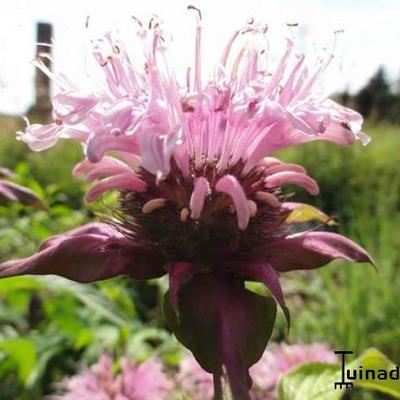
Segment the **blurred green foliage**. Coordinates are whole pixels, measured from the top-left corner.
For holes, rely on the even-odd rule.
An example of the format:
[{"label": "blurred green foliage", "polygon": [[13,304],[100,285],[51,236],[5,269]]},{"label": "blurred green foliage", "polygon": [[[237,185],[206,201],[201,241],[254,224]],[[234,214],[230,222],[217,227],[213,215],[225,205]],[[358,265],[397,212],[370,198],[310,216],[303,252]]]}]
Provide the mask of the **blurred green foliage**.
[{"label": "blurred green foliage", "polygon": [[[286,150],[281,156],[294,162],[301,162],[320,184],[321,194],[313,202],[339,221],[339,231],[361,244],[372,254],[378,266],[378,273],[366,264],[360,265],[337,261],[318,271],[292,273],[286,275],[286,292],[290,298],[291,308],[296,316],[289,339],[293,341],[327,341],[335,348],[351,349],[358,353],[371,346],[377,347],[397,362],[400,360],[400,334],[397,295],[400,290],[400,275],[396,272],[400,265],[400,167],[399,160],[400,132],[399,127],[383,125],[365,128],[373,140],[367,148],[357,144],[350,148],[338,148],[326,143],[317,143],[295,149]],[[302,194],[303,200],[312,201],[308,196]]]},{"label": "blurred green foliage", "polygon": [[[292,329],[288,337],[285,332],[284,318],[280,313],[274,339],[295,342],[328,341],[333,348],[352,349],[357,354],[371,346],[377,347],[396,362],[400,361],[400,334],[397,298],[400,290],[399,259],[400,233],[400,127],[380,125],[365,128],[374,140],[367,148],[357,144],[349,148],[340,148],[328,143],[312,143],[293,149],[288,149],[277,155],[286,161],[302,163],[320,184],[321,194],[315,199],[296,189],[296,200],[310,202],[336,218],[340,232],[346,234],[369,250],[379,266],[379,275],[367,265],[353,265],[337,261],[318,271],[288,273],[283,278],[284,287],[293,317]],[[122,277],[92,285],[81,285],[56,277],[33,278],[22,277],[0,281],[0,389],[2,399],[39,399],[54,389],[54,385],[81,365],[95,361],[102,352],[107,351],[116,355],[127,354],[141,360],[157,350],[168,363],[175,364],[179,358],[179,346],[165,329],[160,313],[160,294],[166,289],[166,281],[136,283]],[[93,220],[95,213],[109,213],[112,196],[89,208],[84,202],[85,185],[70,176],[72,168],[83,156],[80,146],[67,141],[60,142],[54,149],[39,153],[31,152],[11,135],[2,133],[0,148],[0,164],[17,172],[17,181],[36,191],[50,207],[50,214],[15,205],[0,208],[0,260],[32,254],[40,241],[49,236]],[[6,130],[17,130],[16,122],[7,122]]]}]

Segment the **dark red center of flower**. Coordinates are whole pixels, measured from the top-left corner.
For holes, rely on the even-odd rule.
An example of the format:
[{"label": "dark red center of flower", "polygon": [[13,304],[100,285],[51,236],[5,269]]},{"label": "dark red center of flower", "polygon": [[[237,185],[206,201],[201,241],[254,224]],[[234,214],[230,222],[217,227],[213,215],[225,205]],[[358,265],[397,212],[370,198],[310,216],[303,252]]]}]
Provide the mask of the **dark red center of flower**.
[{"label": "dark red center of flower", "polygon": [[[148,247],[158,247],[169,261],[185,261],[197,264],[210,266],[220,262],[222,257],[245,256],[256,248],[265,245],[268,241],[285,235],[283,223],[288,213],[281,208],[282,195],[279,189],[266,191],[263,184],[264,174],[264,167],[255,168],[246,175],[242,176],[243,165],[239,163],[220,174],[215,166],[205,164],[203,170],[196,170],[192,164],[190,177],[185,177],[173,161],[170,174],[158,184],[155,176],[142,168],[138,175],[147,183],[147,191],[141,192],[121,191],[116,214],[118,227],[127,237],[131,237],[135,243]],[[242,186],[247,198],[255,203],[256,211],[245,230],[239,230],[233,203],[231,197],[223,193],[216,193],[213,189],[220,178],[227,174],[235,176]],[[189,205],[194,188],[194,180],[199,177],[206,177],[210,185],[210,194],[206,197],[200,219],[194,219],[190,216]],[[257,198],[261,190],[276,198],[277,204],[270,204]],[[155,207],[149,211],[145,207],[153,202],[157,203]]]}]

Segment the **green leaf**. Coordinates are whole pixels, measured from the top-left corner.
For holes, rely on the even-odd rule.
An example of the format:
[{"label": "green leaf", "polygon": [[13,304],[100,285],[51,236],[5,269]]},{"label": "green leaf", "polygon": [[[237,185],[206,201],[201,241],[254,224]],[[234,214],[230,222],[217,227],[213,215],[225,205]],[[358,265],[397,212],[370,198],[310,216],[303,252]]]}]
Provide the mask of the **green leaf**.
[{"label": "green leaf", "polygon": [[[386,357],[386,356],[376,349],[373,348],[368,350],[358,358],[349,364],[348,369],[359,369],[359,366],[363,366],[364,373],[368,369],[376,371],[386,371],[388,378],[390,371],[396,368],[396,365]],[[360,387],[380,391],[391,395],[396,398],[400,398],[400,379],[389,379],[384,380],[374,379],[376,380],[369,379],[355,380],[353,385]]]},{"label": "green leaf", "polygon": [[136,360],[140,361],[144,361],[151,356],[154,351],[154,343],[164,343],[170,339],[171,335],[165,331],[160,329],[149,327],[143,327],[131,334],[127,341],[125,353],[130,356],[133,356]]},{"label": "green leaf", "polygon": [[[334,382],[341,380],[341,366],[337,364],[310,363],[301,365],[293,368],[281,379],[279,386],[279,400],[333,400],[340,399],[343,393],[343,390],[334,389]],[[400,379],[388,379],[384,380],[374,379],[365,379],[365,370],[386,371],[387,375],[396,368],[395,364],[392,362],[383,354],[374,348],[368,350],[355,360],[346,364],[346,369],[359,371],[361,365],[364,374],[362,380],[357,379],[353,381],[354,387],[376,390],[391,395],[396,398],[400,398]]]},{"label": "green leaf", "polygon": [[0,342],[0,349],[4,350],[8,355],[16,366],[18,370],[19,379],[22,383],[27,384],[29,379],[30,375],[34,369],[37,361],[37,356],[35,347],[33,342],[28,339],[19,338],[17,339],[7,340]]},{"label": "green leaf", "polygon": [[340,366],[336,364],[311,363],[309,364],[305,364],[292,368],[281,380],[279,386],[279,400],[336,400],[340,398],[344,391],[338,389],[334,390],[334,385]]},{"label": "green leaf", "polygon": [[46,372],[48,368],[48,364],[51,359],[58,353],[63,352],[64,347],[63,338],[60,336],[46,336],[37,336],[35,343],[35,347],[37,354],[37,360],[34,366],[27,379],[26,383],[26,387],[31,388],[37,386],[38,382],[43,376]]},{"label": "green leaf", "polygon": [[35,290],[43,288],[43,284],[41,282],[34,278],[23,276],[19,276],[17,277],[5,278],[0,280],[0,295],[6,295],[12,291],[21,290]]},{"label": "green leaf", "polygon": [[131,319],[121,314],[119,308],[98,289],[92,285],[84,285],[56,276],[34,277],[52,290],[58,290],[66,292],[79,300],[87,307],[94,311],[100,316],[112,323],[118,325],[130,324],[132,323]]},{"label": "green leaf", "polygon": [[76,337],[74,344],[74,349],[78,350],[82,349],[90,344],[94,337],[94,333],[92,329],[86,328],[82,329],[80,329]]},{"label": "green leaf", "polygon": [[222,367],[225,367],[233,393],[239,398],[248,399],[247,393],[251,382],[247,371],[262,355],[272,332],[276,315],[276,304],[272,298],[257,295],[245,289],[244,282],[227,276],[200,275],[191,279],[179,290],[178,297],[179,319],[173,309],[167,292],[164,298],[164,310],[166,318],[179,341],[192,351],[195,357],[203,368],[210,373],[220,374]]}]

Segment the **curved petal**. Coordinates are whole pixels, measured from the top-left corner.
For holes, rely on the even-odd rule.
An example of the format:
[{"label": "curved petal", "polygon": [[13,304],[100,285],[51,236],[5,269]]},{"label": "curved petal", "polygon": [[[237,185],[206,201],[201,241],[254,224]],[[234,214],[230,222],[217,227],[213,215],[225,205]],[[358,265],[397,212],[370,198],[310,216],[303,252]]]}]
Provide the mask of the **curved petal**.
[{"label": "curved petal", "polygon": [[94,107],[96,106],[99,100],[93,95],[88,95],[76,90],[72,90],[70,91],[62,92],[54,96],[52,101],[53,107],[53,113],[56,119],[60,119],[63,123],[72,124],[77,124],[83,121]]},{"label": "curved petal", "polygon": [[283,163],[279,164],[276,164],[269,167],[265,169],[264,173],[267,175],[272,175],[276,173],[283,172],[296,172],[306,174],[306,171],[304,167],[300,165],[296,164],[288,163]]},{"label": "curved petal", "polygon": [[247,262],[242,263],[233,263],[223,268],[233,273],[244,276],[247,279],[262,282],[270,291],[284,313],[289,328],[290,326],[290,314],[285,302],[278,274],[271,265],[265,262]]},{"label": "curved petal", "polygon": [[134,104],[129,100],[123,99],[116,101],[104,112],[103,117],[103,121],[104,125],[111,124],[113,132],[125,133],[135,121],[134,108]]},{"label": "curved petal", "polygon": [[369,136],[364,133],[360,132],[355,133],[351,130],[350,126],[346,123],[331,123],[327,128],[323,135],[319,139],[333,142],[337,144],[345,146],[349,146],[353,144],[356,140],[360,140],[363,145],[367,145],[371,140]]},{"label": "curved petal", "polygon": [[358,138],[363,144],[367,144],[370,140],[368,136],[352,129],[351,121],[347,122],[347,119],[341,122],[337,121],[332,117],[333,121],[329,122],[327,118],[320,121],[321,125],[319,130],[324,132],[313,131],[309,130],[307,134],[293,125],[295,119],[287,113],[286,118],[282,118],[271,126],[263,138],[251,152],[248,156],[248,160],[245,167],[249,169],[258,163],[262,158],[281,149],[309,142],[319,140],[332,142],[339,145],[346,146],[352,145]]},{"label": "curved petal", "polygon": [[108,191],[114,189],[123,189],[140,192],[146,190],[146,184],[132,173],[123,173],[118,175],[110,177],[101,181],[93,186],[88,192],[85,197],[86,201],[90,203],[94,201],[103,194]]},{"label": "curved petal", "polygon": [[45,240],[41,243],[39,247],[39,252],[47,248],[55,245],[61,242],[67,238],[85,235],[95,235],[102,236],[106,238],[113,238],[120,239],[124,237],[121,233],[111,226],[105,223],[93,222],[95,223],[90,223],[77,228],[72,229],[68,231],[51,237]]},{"label": "curved petal", "polygon": [[306,190],[312,195],[316,195],[319,193],[319,189],[318,185],[314,179],[303,173],[287,171],[283,172],[279,172],[275,174],[266,177],[264,181],[267,188],[272,188],[281,186],[287,184],[293,184],[302,187]]},{"label": "curved petal", "polygon": [[142,164],[145,169],[159,177],[164,177],[170,172],[170,161],[171,157],[176,150],[182,143],[182,130],[178,125],[168,131],[164,131],[160,132],[156,127],[140,130],[137,133],[138,141],[140,148],[140,153],[142,156]]},{"label": "curved petal", "polygon": [[115,134],[111,132],[111,126],[107,126],[98,131],[93,133],[88,140],[86,152],[88,158],[91,162],[95,163],[100,161],[106,152],[111,151],[123,151],[133,153],[137,155],[139,150],[138,145],[134,136],[127,136],[123,134]]},{"label": "curved petal", "polygon": [[[256,165],[265,160],[266,156],[273,152],[269,150],[271,146],[271,135],[277,130],[279,133],[281,130],[280,125],[281,127],[283,123],[281,119],[277,121],[274,121],[265,128],[262,132],[247,148],[244,152],[245,166],[244,166],[242,174],[246,174]],[[279,139],[275,140],[279,143],[280,141]]]},{"label": "curved petal", "polygon": [[331,122],[329,110],[320,108],[311,104],[306,105],[302,105],[298,110],[288,111],[287,110],[286,114],[293,127],[306,134],[311,136],[321,134],[325,132],[328,126]]},{"label": "curved petal", "polygon": [[236,209],[237,218],[239,229],[245,230],[248,224],[250,217],[250,213],[246,196],[244,191],[242,187],[238,181],[234,176],[230,175],[225,175],[216,183],[215,189],[219,192],[227,194],[231,197]]},{"label": "curved petal", "polygon": [[1,167],[0,168],[0,178],[11,178],[15,176],[13,172],[7,168]]},{"label": "curved petal", "polygon": [[169,285],[169,289],[170,301],[173,308],[176,313],[179,314],[179,310],[178,303],[179,298],[178,293],[183,284],[193,276],[196,272],[196,268],[191,264],[184,262],[178,262],[168,267]]},{"label": "curved petal", "polygon": [[352,262],[367,262],[375,266],[374,262],[370,255],[361,247],[349,239],[339,234],[328,232],[317,232],[312,231],[288,236],[284,239],[278,240],[267,244],[264,249],[267,260],[277,271],[286,271],[302,269],[308,270],[318,268],[326,264],[335,259],[340,258]]},{"label": "curved petal", "polygon": [[272,167],[272,166],[284,164],[282,161],[274,157],[264,157],[264,158],[260,160],[259,164],[265,167],[266,168]]},{"label": "curved petal", "polygon": [[17,132],[17,137],[24,142],[27,143],[30,148],[35,151],[41,151],[49,148],[55,145],[58,141],[61,135],[62,128],[55,123],[46,125],[36,124],[27,125],[25,132]]},{"label": "curved petal", "polygon": [[164,257],[157,251],[135,247],[133,243],[127,239],[117,236],[110,231],[107,235],[105,231],[98,232],[97,227],[87,226],[82,229],[63,234],[50,239],[42,246],[40,251],[32,256],[16,260],[7,261],[0,264],[0,278],[26,274],[33,275],[45,275],[52,274],[61,276],[78,282],[85,283],[106,279],[123,274],[139,280],[159,277],[165,274],[164,265]]},{"label": "curved petal", "polygon": [[209,192],[209,184],[207,179],[203,177],[200,177],[196,179],[193,192],[191,196],[190,202],[191,216],[194,219],[199,219],[203,208],[206,197]]},{"label": "curved petal", "polygon": [[104,156],[99,162],[95,163],[90,162],[89,160],[85,160],[77,164],[72,172],[76,176],[80,176],[84,175],[89,183],[90,182],[112,176],[127,172],[132,171],[126,164],[119,160],[115,158]]},{"label": "curved petal", "polygon": [[79,125],[75,127],[64,126],[61,132],[60,138],[69,138],[80,141],[81,142],[86,142],[90,136],[90,132],[91,128],[88,123],[85,124],[88,126]]}]

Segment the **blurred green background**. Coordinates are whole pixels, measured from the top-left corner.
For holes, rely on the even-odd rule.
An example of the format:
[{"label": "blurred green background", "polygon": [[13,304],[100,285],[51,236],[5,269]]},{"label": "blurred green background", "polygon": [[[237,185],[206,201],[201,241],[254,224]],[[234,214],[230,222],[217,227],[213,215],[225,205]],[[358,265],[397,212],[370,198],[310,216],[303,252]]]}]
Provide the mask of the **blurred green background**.
[{"label": "blurred green background", "polygon": [[[388,95],[392,105],[397,104],[392,90],[386,85],[383,72],[379,71],[369,84],[353,97],[346,93],[338,96],[341,101],[361,109],[369,119],[364,129],[373,139],[367,148],[358,143],[348,148],[340,148],[328,143],[313,143],[280,152],[277,156],[287,161],[303,164],[320,185],[321,193],[317,198],[308,197],[304,192],[296,191],[296,199],[316,205],[340,222],[337,229],[359,243],[371,253],[380,268],[378,274],[368,265],[353,265],[343,262],[334,262],[320,270],[308,272],[292,272],[283,277],[284,290],[293,316],[291,331],[287,337],[284,319],[280,313],[273,340],[292,343],[325,341],[334,349],[351,349],[357,355],[369,347],[377,347],[395,362],[400,362],[400,332],[398,295],[400,291],[400,275],[397,270],[400,266],[400,145],[399,108],[387,107]],[[172,366],[178,362],[181,349],[163,324],[159,303],[166,286],[166,281],[136,283],[124,278],[118,278],[92,285],[81,285],[55,277],[34,278],[23,277],[0,280],[0,399],[39,399],[54,390],[63,377],[74,373],[81,365],[93,362],[106,351],[114,355],[128,355],[141,361],[155,351]],[[96,213],[107,213],[114,196],[108,197],[90,209],[83,201],[85,185],[71,177],[71,169],[82,157],[81,147],[75,143],[64,141],[51,150],[40,153],[30,152],[23,143],[16,141],[14,133],[22,127],[22,119],[3,116],[0,120],[0,158],[2,166],[11,168],[17,175],[16,181],[35,190],[51,208],[49,213],[18,206],[0,207],[0,260],[33,254],[40,241],[51,235],[80,225],[94,218]]]}]

